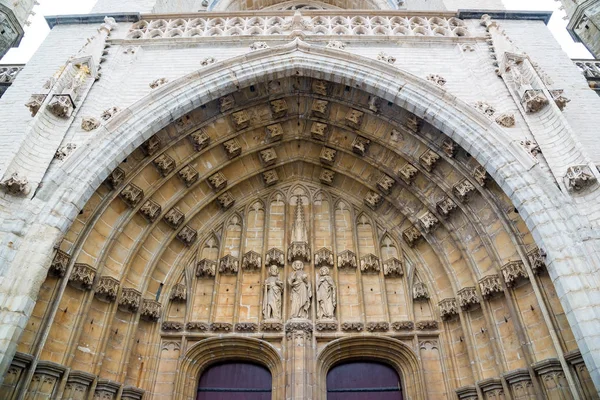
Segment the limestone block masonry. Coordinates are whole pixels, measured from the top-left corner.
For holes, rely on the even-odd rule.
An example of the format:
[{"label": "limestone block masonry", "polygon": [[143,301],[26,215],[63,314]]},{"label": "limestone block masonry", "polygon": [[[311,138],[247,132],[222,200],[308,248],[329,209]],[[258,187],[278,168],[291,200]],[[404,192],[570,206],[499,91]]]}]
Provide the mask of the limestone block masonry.
[{"label": "limestone block masonry", "polygon": [[221,362],[252,362],[271,372],[271,399],[327,399],[327,372],[348,362],[367,361],[386,364],[397,373],[404,399],[598,399],[600,384],[600,216],[597,126],[600,100],[548,31],[546,13],[467,10],[503,8],[497,0],[275,2],[124,0],[100,0],[91,15],[47,18],[53,29],[32,60],[16,74],[5,69],[12,82],[0,100],[0,398],[145,399],[197,399],[202,374]]}]

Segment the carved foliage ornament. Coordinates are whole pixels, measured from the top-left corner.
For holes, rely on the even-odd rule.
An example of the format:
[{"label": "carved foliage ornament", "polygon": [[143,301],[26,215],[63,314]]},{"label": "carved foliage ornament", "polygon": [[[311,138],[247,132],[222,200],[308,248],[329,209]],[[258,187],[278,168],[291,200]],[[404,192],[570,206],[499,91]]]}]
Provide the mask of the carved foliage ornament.
[{"label": "carved foliage ornament", "polygon": [[222,258],[221,259],[219,263],[219,272],[222,274],[235,274],[238,272],[239,268],[239,262],[237,258],[232,256],[233,255],[227,255]]},{"label": "carved foliage ornament", "polygon": [[366,273],[376,273],[381,270],[379,258],[372,254],[368,254],[360,258],[360,266],[361,272]]},{"label": "carved foliage ornament", "polygon": [[535,274],[539,274],[545,270],[546,270],[546,264],[545,260],[546,254],[542,249],[535,249],[528,253],[528,258],[532,269]]},{"label": "carved foliage ornament", "polygon": [[418,228],[414,226],[412,226],[403,231],[402,236],[404,240],[409,246],[409,247],[413,247],[417,244],[418,240],[422,238],[422,235]]},{"label": "carved foliage ornament", "polygon": [[419,160],[421,164],[428,172],[432,172],[438,160],[441,157],[432,150],[427,150],[420,156]]},{"label": "carved foliage ornament", "polygon": [[142,206],[139,211],[145,219],[149,222],[154,222],[159,216],[161,212],[161,206],[153,200],[147,200]]},{"label": "carved foliage ornament", "polygon": [[178,171],[178,175],[181,180],[182,180],[186,187],[190,187],[191,186],[198,180],[199,176],[198,172],[191,166],[187,165]]},{"label": "carved foliage ornament", "polygon": [[403,264],[401,261],[396,258],[392,257],[384,262],[383,267],[384,272],[384,276],[389,277],[400,277],[404,275]]},{"label": "carved foliage ornament", "polygon": [[504,265],[501,269],[505,282],[508,287],[512,287],[516,285],[520,280],[524,279],[528,279],[528,275],[524,265],[522,261],[519,260],[515,261],[511,261]]},{"label": "carved foliage ornament", "polygon": [[356,269],[357,267],[356,257],[354,253],[353,252],[349,250],[345,250],[338,254],[338,268],[341,269],[349,268],[350,269]]},{"label": "carved foliage ornament", "polygon": [[216,270],[217,262],[212,260],[203,259],[197,263],[196,270],[196,277],[214,277],[216,274]]},{"label": "carved foliage ornament", "polygon": [[218,202],[220,206],[224,211],[232,207],[235,202],[235,198],[233,196],[230,192],[225,192],[217,198],[217,202]]},{"label": "carved foliage ornament", "polygon": [[197,236],[197,231],[189,226],[190,225],[185,225],[177,234],[177,239],[181,241],[184,245],[188,247],[192,245],[196,240]]},{"label": "carved foliage ornament", "polygon": [[141,318],[153,322],[157,322],[160,317],[161,305],[158,301],[147,299],[143,299],[140,312]]},{"label": "carved foliage ornament", "polygon": [[284,268],[285,260],[284,253],[283,251],[276,248],[271,248],[273,249],[268,250],[266,254],[266,265],[268,266],[275,265],[280,268]]},{"label": "carved foliage ornament", "polygon": [[117,167],[110,173],[106,180],[106,182],[111,189],[115,189],[116,188],[124,181],[125,177],[125,173],[121,168]]},{"label": "carved foliage ornament", "polygon": [[461,309],[467,310],[481,303],[476,291],[475,287],[466,287],[458,291],[458,299]]},{"label": "carved foliage ornament", "polygon": [[330,40],[326,46],[327,48],[331,48],[340,50],[344,50],[346,48],[346,44],[340,41],[334,40]]},{"label": "carved foliage ornament", "polygon": [[430,232],[438,225],[439,221],[431,212],[427,212],[419,218],[419,222],[422,227],[426,233]]},{"label": "carved foliage ornament", "polygon": [[174,207],[167,212],[163,218],[163,219],[168,225],[174,229],[177,229],[182,223],[185,217],[183,213],[181,211]]},{"label": "carved foliage ornament", "polygon": [[409,330],[413,330],[415,325],[413,321],[397,321],[399,322],[394,322],[391,324],[392,328],[396,331]]},{"label": "carved foliage ornament", "polygon": [[334,263],[334,259],[333,252],[330,250],[326,248],[322,248],[315,253],[315,266],[316,268],[327,267],[333,267]]},{"label": "carved foliage ornament", "polygon": [[415,282],[413,286],[413,300],[428,300],[430,297],[428,292],[427,287],[424,282]]},{"label": "carved foliage ornament", "polygon": [[373,191],[369,191],[365,197],[364,200],[365,205],[366,205],[373,210],[376,210],[383,202],[383,198],[380,194]]},{"label": "carved foliage ornament", "polygon": [[504,290],[501,284],[499,275],[493,274],[495,275],[489,275],[482,278],[479,282],[480,287],[483,298],[488,299],[492,297],[497,294],[502,293]]},{"label": "carved foliage ornament", "polygon": [[436,205],[436,209],[441,216],[444,217],[448,217],[457,207],[453,200],[448,197],[447,197],[439,201]]},{"label": "carved foliage ornament", "polygon": [[323,183],[327,185],[333,185],[334,178],[335,176],[335,172],[331,170],[323,169],[321,169],[319,180]]},{"label": "carved foliage ornament", "polygon": [[84,290],[88,290],[92,288],[92,287],[96,272],[92,267],[86,264],[76,263],[73,268],[69,277],[69,284],[76,288]]},{"label": "carved foliage ornament", "polygon": [[19,176],[19,173],[15,172],[9,178],[4,181],[0,183],[0,187],[1,187],[8,193],[14,195],[27,195],[30,191],[30,186],[28,181],[26,177]]},{"label": "carved foliage ornament", "polygon": [[439,75],[435,74],[431,74],[427,76],[427,80],[431,82],[432,82],[438,86],[443,87],[446,83],[446,79]]},{"label": "carved foliage ornament", "polygon": [[139,309],[141,298],[141,293],[135,289],[131,288],[123,288],[121,292],[121,296],[119,300],[119,306],[130,312],[135,312]]},{"label": "carved foliage ornament", "polygon": [[266,171],[262,174],[266,187],[267,186],[271,186],[277,184],[279,180],[278,172],[274,169]]},{"label": "carved foliage ornament", "polygon": [[250,271],[254,270],[258,270],[261,268],[262,264],[262,260],[261,256],[257,253],[253,251],[248,251],[250,252],[245,253],[243,257],[242,264],[242,269]]},{"label": "carved foliage ornament", "polygon": [[98,128],[100,125],[100,121],[92,117],[86,117],[82,119],[82,121],[81,128],[86,131],[91,131]]},{"label": "carved foliage ornament", "polygon": [[236,139],[232,139],[223,143],[224,148],[228,158],[232,159],[240,155],[242,150],[241,146],[237,140]]},{"label": "carved foliage ornament", "polygon": [[418,171],[414,166],[409,163],[408,163],[399,169],[398,174],[401,179],[408,185],[410,185],[414,180]]},{"label": "carved foliage ornament", "polygon": [[225,176],[222,172],[217,172],[208,178],[207,180],[209,184],[215,191],[219,191],[227,187],[228,182],[226,177]]},{"label": "carved foliage ornament", "polygon": [[166,176],[175,169],[176,165],[175,161],[171,157],[166,154],[161,154],[152,161],[154,165],[162,176],[164,177]]},{"label": "carved foliage ornament", "polygon": [[116,300],[119,287],[120,284],[118,279],[108,276],[102,276],[98,282],[95,288],[95,296],[100,299],[111,302]]},{"label": "carved foliage ornament", "polygon": [[458,306],[455,298],[447,298],[439,301],[440,313],[441,317],[445,320],[449,319],[458,314]]},{"label": "carved foliage ornament", "polygon": [[322,163],[329,165],[333,165],[336,155],[337,151],[334,149],[326,147],[322,147],[320,154],[320,159]]},{"label": "carved foliage ornament", "polygon": [[196,151],[200,151],[207,147],[208,146],[210,142],[210,138],[205,132],[201,131],[196,131],[189,135],[190,140]]},{"label": "carved foliage ornament", "polygon": [[58,249],[51,264],[49,271],[51,275],[58,277],[62,277],[65,275],[68,265],[70,261],[70,255]]},{"label": "carved foliage ornament", "polygon": [[576,165],[568,168],[565,177],[565,179],[568,189],[575,192],[581,191],[587,187],[590,186],[596,182],[596,178],[593,173],[591,169],[588,165]]},{"label": "carved foliage ornament", "polygon": [[391,64],[393,64],[396,62],[396,58],[384,52],[380,52],[377,57],[378,60],[381,61]]}]

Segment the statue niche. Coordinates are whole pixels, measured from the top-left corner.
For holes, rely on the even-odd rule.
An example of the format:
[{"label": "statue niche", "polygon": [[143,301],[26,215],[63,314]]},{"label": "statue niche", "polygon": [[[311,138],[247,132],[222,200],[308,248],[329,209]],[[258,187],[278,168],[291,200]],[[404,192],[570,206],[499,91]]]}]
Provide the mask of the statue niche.
[{"label": "statue niche", "polygon": [[307,274],[304,271],[304,262],[297,260],[292,263],[293,271],[288,280],[291,289],[290,293],[291,301],[290,318],[308,319],[312,295],[312,287]]},{"label": "statue niche", "polygon": [[269,269],[269,276],[265,281],[264,291],[263,316],[265,320],[275,320],[280,321],[281,319],[283,283],[279,278],[279,271],[277,265],[272,265]]},{"label": "statue niche", "polygon": [[317,319],[327,319],[331,320],[335,319],[336,296],[335,285],[333,279],[330,275],[330,271],[328,267],[322,267],[319,272],[319,277],[317,285]]}]

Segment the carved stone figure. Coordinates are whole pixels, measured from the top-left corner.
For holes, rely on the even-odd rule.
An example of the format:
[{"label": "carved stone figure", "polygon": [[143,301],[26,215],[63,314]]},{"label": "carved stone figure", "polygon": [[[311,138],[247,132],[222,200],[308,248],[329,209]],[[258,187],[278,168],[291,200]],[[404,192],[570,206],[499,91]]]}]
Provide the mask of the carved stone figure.
[{"label": "carved stone figure", "polygon": [[265,280],[263,308],[263,316],[265,320],[281,320],[282,298],[284,288],[283,285],[283,281],[279,277],[279,271],[277,265],[271,265],[269,269],[269,277]]},{"label": "carved stone figure", "polygon": [[317,284],[317,319],[333,319],[335,318],[334,314],[337,303],[336,296],[336,288],[333,279],[330,275],[329,267],[322,267],[319,272],[319,278]]},{"label": "carved stone figure", "polygon": [[293,318],[301,318],[305,319],[309,316],[308,312],[310,308],[312,293],[312,286],[307,275],[304,271],[304,263],[299,260],[295,260],[292,265],[293,271],[288,280],[288,283],[290,287],[290,294],[291,300],[290,317]]}]

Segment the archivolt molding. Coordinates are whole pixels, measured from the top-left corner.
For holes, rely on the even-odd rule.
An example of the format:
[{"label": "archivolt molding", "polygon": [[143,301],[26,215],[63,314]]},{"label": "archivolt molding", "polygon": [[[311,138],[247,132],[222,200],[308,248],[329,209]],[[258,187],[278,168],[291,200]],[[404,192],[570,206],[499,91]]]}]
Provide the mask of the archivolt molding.
[{"label": "archivolt molding", "polygon": [[[59,167],[52,172],[49,181],[62,183],[47,185],[38,193],[39,198],[49,201],[41,213],[42,219],[31,225],[30,237],[38,238],[38,228],[44,225],[57,228],[41,230],[49,233],[43,240],[35,239],[29,244],[39,243],[42,251],[48,248],[45,242],[52,241],[62,232],[104,178],[134,149],[171,121],[220,96],[250,85],[266,76],[281,77],[297,75],[329,80],[350,86],[360,86],[365,91],[404,108],[433,125],[459,144],[482,164],[517,206],[540,245],[547,249],[550,270],[555,279],[561,267],[579,270],[588,267],[578,250],[577,218],[568,218],[564,225],[574,233],[567,236],[564,227],[559,231],[560,242],[552,231],[553,218],[547,211],[529,214],[528,210],[538,209],[541,201],[547,207],[561,209],[562,215],[575,213],[553,186],[542,184],[547,180],[524,152],[513,145],[498,127],[471,108],[441,89],[422,84],[420,80],[384,63],[365,59],[335,50],[313,47],[298,41],[286,46],[261,50],[223,62],[210,65],[202,71],[163,85],[150,96],[118,114],[97,130],[102,133],[94,142],[81,147]],[[25,262],[26,255],[21,252],[14,259],[14,265],[28,265],[39,279],[50,253]],[[563,258],[554,265],[554,257],[559,254],[572,254],[571,260]],[[164,104],[175,104],[174,98],[181,98],[176,110]],[[592,358],[590,373],[595,374],[595,365]],[[580,332],[576,332],[581,343],[586,343]],[[563,304],[569,304],[569,299],[563,296]],[[544,227],[537,226],[546,223]]]},{"label": "archivolt molding", "polygon": [[273,385],[272,399],[285,399],[285,377],[283,369],[283,361],[277,350],[266,341],[254,338],[238,337],[228,337],[225,343],[220,336],[202,340],[190,346],[183,356],[179,364],[174,398],[179,399],[192,400],[196,398],[199,379],[203,371],[211,365],[215,363],[233,360],[244,360],[258,363],[268,368],[271,372]]},{"label": "archivolt molding", "polygon": [[411,399],[418,400],[427,398],[423,374],[417,356],[413,350],[399,340],[387,337],[377,336],[370,337],[362,336],[360,337],[350,337],[334,340],[326,345],[317,356],[316,387],[317,399],[326,399],[326,380],[327,372],[337,364],[348,361],[361,360],[370,360],[382,362],[392,366],[397,372],[402,381],[405,396]]}]

